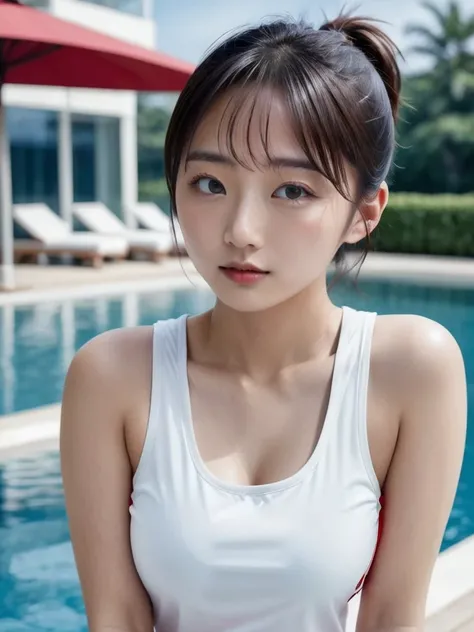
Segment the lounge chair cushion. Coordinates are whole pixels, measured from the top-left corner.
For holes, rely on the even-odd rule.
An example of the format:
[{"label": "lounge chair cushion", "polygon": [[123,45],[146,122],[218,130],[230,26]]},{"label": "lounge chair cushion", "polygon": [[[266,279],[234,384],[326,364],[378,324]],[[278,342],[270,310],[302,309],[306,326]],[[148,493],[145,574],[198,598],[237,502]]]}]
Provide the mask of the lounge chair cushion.
[{"label": "lounge chair cushion", "polygon": [[169,231],[167,233],[154,231],[128,229],[113,212],[100,202],[92,203],[75,204],[73,208],[74,213],[81,223],[90,230],[101,235],[116,235],[125,238],[131,248],[141,249],[154,252],[167,253],[172,249],[173,244],[172,237]]},{"label": "lounge chair cushion", "polygon": [[[147,229],[160,232],[171,233],[174,239],[172,228],[172,223],[170,217],[164,213],[160,207],[151,202],[139,202],[131,209],[140,224]],[[185,247],[184,238],[180,227],[176,219],[173,223],[176,234],[176,238],[178,246],[181,250]]]},{"label": "lounge chair cushion", "polygon": [[93,252],[105,256],[116,257],[125,256],[129,250],[127,240],[118,236],[108,236],[96,235],[84,232],[77,232],[71,231],[66,221],[53,212],[46,204],[34,204],[14,205],[13,211],[14,219],[35,239],[43,245],[35,245],[33,240],[15,240],[16,248],[26,248],[31,247],[31,249],[45,252],[49,249],[53,251],[62,250],[66,253],[71,252]]},{"label": "lounge chair cushion", "polygon": [[128,248],[127,242],[112,237],[108,238],[101,238],[96,239],[94,235],[84,235],[85,239],[80,235],[75,235],[64,239],[60,239],[50,240],[46,243],[38,240],[18,239],[14,241],[14,245],[17,250],[30,250],[33,252],[55,252],[62,251],[66,254],[83,253],[88,252],[106,257],[121,257],[126,255]]}]

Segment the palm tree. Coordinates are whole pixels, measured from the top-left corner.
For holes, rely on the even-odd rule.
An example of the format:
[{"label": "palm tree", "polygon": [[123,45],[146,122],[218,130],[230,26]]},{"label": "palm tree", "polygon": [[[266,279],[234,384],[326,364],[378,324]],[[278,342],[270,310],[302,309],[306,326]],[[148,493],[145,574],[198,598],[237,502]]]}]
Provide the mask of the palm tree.
[{"label": "palm tree", "polygon": [[450,0],[445,8],[441,8],[431,1],[425,1],[420,4],[434,17],[436,25],[434,29],[419,24],[409,25],[406,29],[406,33],[417,38],[419,42],[411,47],[411,51],[429,57],[434,61],[433,76],[434,94],[441,96],[441,101],[445,101],[445,107],[455,110],[465,110],[465,100],[466,94],[474,89],[474,58],[469,48],[474,38],[474,15],[464,18],[458,0]]},{"label": "palm tree", "polygon": [[450,0],[443,8],[431,1],[421,3],[433,19],[433,27],[420,24],[409,25],[405,31],[414,38],[414,45],[411,50],[430,58],[432,62],[431,69],[404,78],[404,98],[414,108],[405,110],[399,129],[399,142],[404,149],[399,152],[398,163],[400,167],[395,176],[395,184],[400,189],[436,192],[461,192],[472,190],[471,166],[474,160],[474,56],[471,47],[474,37],[474,15],[466,16],[462,14],[460,1]]},{"label": "palm tree", "polygon": [[420,3],[432,16],[437,24],[437,30],[431,30],[427,27],[422,25],[409,25],[406,29],[406,34],[419,37],[420,43],[412,47],[413,52],[432,57],[436,65],[454,60],[464,60],[472,57],[469,52],[469,44],[474,35],[474,15],[466,19],[463,18],[459,2],[455,0],[450,0],[445,9],[430,1]]}]

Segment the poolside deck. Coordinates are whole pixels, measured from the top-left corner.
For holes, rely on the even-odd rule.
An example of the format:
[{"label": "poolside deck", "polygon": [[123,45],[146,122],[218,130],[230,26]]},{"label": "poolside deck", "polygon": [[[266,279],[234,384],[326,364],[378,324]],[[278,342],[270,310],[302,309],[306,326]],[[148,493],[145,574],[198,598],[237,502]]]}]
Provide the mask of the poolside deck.
[{"label": "poolside deck", "polygon": [[155,263],[144,261],[127,261],[107,263],[101,268],[97,269],[85,266],[61,265],[15,265],[15,273],[17,288],[9,294],[20,292],[68,288],[75,286],[102,284],[108,283],[112,284],[133,281],[152,280],[164,277],[174,276],[185,272],[193,272],[194,268],[189,259],[185,258],[170,257],[159,263]]}]

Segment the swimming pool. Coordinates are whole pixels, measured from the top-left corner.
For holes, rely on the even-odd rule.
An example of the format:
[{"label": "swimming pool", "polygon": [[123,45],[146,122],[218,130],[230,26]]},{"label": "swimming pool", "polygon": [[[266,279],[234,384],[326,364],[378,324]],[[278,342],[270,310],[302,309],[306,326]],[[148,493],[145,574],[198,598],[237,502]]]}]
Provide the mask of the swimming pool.
[{"label": "swimming pool", "polygon": [[[87,632],[87,626],[70,544],[63,502],[57,453],[0,463],[0,632]],[[203,310],[212,305],[213,297],[207,290],[185,290],[125,295],[118,297],[39,304],[34,306],[4,307],[0,311],[0,413],[8,413],[59,401],[66,369],[76,349],[101,331],[125,325],[150,324],[157,319]],[[349,286],[339,286],[332,291],[335,302],[382,313],[417,313],[436,319],[450,329],[460,344],[465,356],[470,402],[474,404],[474,290],[437,288],[386,282],[360,282],[357,292]],[[474,533],[474,408],[471,404],[466,454],[456,499],[443,542],[444,549]]]}]

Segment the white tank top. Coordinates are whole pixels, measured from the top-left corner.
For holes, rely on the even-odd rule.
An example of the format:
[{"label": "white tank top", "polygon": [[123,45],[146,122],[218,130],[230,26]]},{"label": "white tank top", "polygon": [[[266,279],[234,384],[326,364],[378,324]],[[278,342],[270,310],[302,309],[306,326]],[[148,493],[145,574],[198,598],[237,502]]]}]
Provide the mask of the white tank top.
[{"label": "white tank top", "polygon": [[366,411],[371,341],[375,314],[345,307],[333,374],[329,405],[320,438],[308,462],[295,474],[278,482],[256,486],[230,485],[213,476],[200,457],[193,430],[187,372],[186,316],[154,325],[153,373],[150,416],[144,448],[133,482],[131,513],[131,544],[137,571],[153,603],[156,632],[344,632],[349,600],[358,591],[374,556],[378,533],[380,489],[370,457],[367,434]]}]

